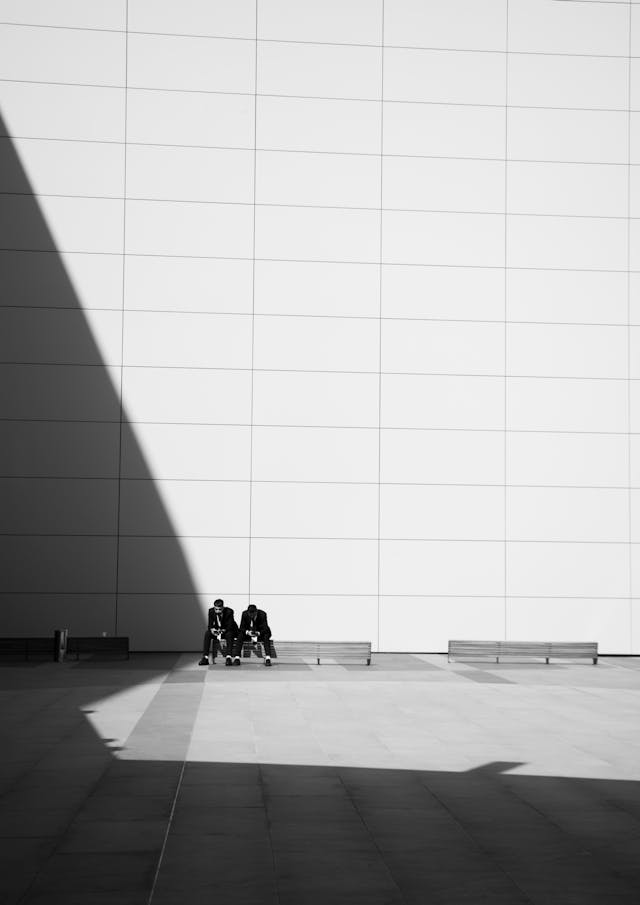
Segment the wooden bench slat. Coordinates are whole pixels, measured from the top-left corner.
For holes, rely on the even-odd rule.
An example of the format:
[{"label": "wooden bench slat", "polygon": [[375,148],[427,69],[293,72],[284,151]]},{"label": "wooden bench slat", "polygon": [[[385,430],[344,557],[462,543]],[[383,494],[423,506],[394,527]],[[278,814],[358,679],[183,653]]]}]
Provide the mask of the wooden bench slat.
[{"label": "wooden bench slat", "polygon": [[[272,659],[282,660],[288,658],[307,658],[316,660],[319,665],[323,659],[329,659],[337,661],[352,660],[364,660],[370,666],[371,658],[371,642],[297,641],[272,641]],[[244,649],[251,649],[250,642],[245,642]]]},{"label": "wooden bench slat", "polygon": [[548,664],[551,658],[562,659],[591,659],[596,665],[598,657],[598,647],[597,642],[565,642],[543,641],[495,641],[459,640],[449,640],[448,653],[448,659],[469,659],[487,657],[495,658],[497,662],[500,657],[525,657],[544,658]]}]

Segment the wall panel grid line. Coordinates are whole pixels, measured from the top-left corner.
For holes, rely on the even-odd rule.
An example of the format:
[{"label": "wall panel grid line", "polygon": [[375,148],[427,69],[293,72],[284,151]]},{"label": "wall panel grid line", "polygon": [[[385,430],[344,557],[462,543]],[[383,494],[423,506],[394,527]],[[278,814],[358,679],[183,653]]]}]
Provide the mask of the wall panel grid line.
[{"label": "wall panel grid line", "polygon": [[[171,88],[155,86],[129,85],[130,90],[157,92],[172,94],[218,95],[222,96],[271,98],[278,99],[336,101],[357,102],[367,104],[396,104],[433,107],[447,106],[504,110],[504,104],[476,103],[457,101],[452,99],[435,101],[427,100],[404,99],[400,100],[385,98],[380,99],[361,97],[338,97],[334,95],[276,94],[261,92],[254,96],[253,92],[203,89]],[[609,107],[598,105],[577,107],[564,105],[526,104],[516,104],[510,103],[509,109],[552,111],[581,112],[626,113],[628,107]],[[45,81],[38,79],[14,79],[3,77],[0,82],[24,84],[45,85],[123,90],[124,86],[120,84],[100,84],[91,82]],[[640,112],[640,103],[637,108],[632,106],[632,112]]]},{"label": "wall panel grid line", "polygon": [[[168,31],[152,31],[132,29],[99,28],[83,25],[56,25],[49,23],[37,23],[13,21],[0,21],[0,26],[11,28],[98,33],[155,37],[169,37],[183,39],[203,40],[261,44],[330,47],[345,47],[394,50],[413,52],[480,54],[485,55],[506,55],[507,51],[497,47],[491,49],[472,47],[438,46],[365,42],[314,41],[286,38],[269,38],[244,35],[209,34]],[[541,56],[626,60],[630,57],[626,54],[602,54],[553,51],[510,50],[508,52],[516,56]],[[634,6],[633,0],[626,0],[626,5]],[[579,0],[579,2],[597,2],[597,0]]]},{"label": "wall panel grid line", "polygon": [[382,427],[383,371],[382,367],[383,355],[383,279],[384,239],[383,216],[384,182],[384,105],[381,101],[384,97],[384,74],[385,0],[381,0],[381,28],[382,42],[380,58],[380,101],[380,150],[379,239],[379,257],[380,263],[378,275],[379,284],[378,377],[378,478],[377,501],[377,573],[376,578],[377,588],[376,639],[375,647],[380,650],[381,626],[382,555],[381,546],[382,500],[381,484],[382,480]]},{"label": "wall panel grid line", "polygon": [[[118,635],[119,598],[118,594],[121,557],[121,530],[123,450],[124,448],[123,437],[126,415],[124,409],[123,389],[124,373],[125,326],[126,292],[127,206],[127,144],[128,122],[128,74],[129,50],[128,33],[125,32],[125,82],[123,98],[124,114],[123,202],[122,219],[122,272],[121,293],[120,356],[118,395],[119,411],[118,457],[116,515],[117,536],[116,541],[115,566],[114,635]],[[128,27],[129,4],[126,0],[125,12]]]},{"label": "wall panel grid line", "polygon": [[[268,422],[254,422],[252,426],[270,429],[334,430],[338,431],[379,432],[379,424],[358,425]],[[520,434],[541,435],[627,437],[640,436],[640,431],[605,431],[565,429],[507,429],[507,433],[515,435]],[[391,426],[382,427],[385,432],[401,431],[421,433],[437,432],[458,433],[493,433],[502,435],[505,429],[501,427],[464,427],[432,426],[424,427],[412,425],[404,426]],[[13,424],[98,424],[102,425],[119,424],[119,419],[59,418],[40,418],[0,417],[0,423]],[[158,425],[184,427],[205,427],[248,428],[252,425],[247,422],[202,422],[148,421],[127,419],[128,425]]]},{"label": "wall panel grid line", "polygon": [[[458,317],[387,315],[378,316],[370,315],[348,315],[307,313],[271,312],[262,312],[255,314],[256,318],[272,319],[350,321],[388,322],[393,323],[402,322],[456,324],[486,324],[524,326],[532,325],[553,327],[574,326],[627,328],[627,323],[620,321],[570,320],[538,320],[506,319]],[[252,312],[219,309],[206,311],[198,310],[162,308],[127,309],[137,315],[165,315],[211,317],[253,317]],[[0,304],[0,310],[23,311],[77,311],[77,306],[40,304],[34,305]],[[112,312],[117,309],[101,306],[85,305],[84,310]],[[141,365],[129,364],[133,368],[164,369],[166,365]],[[218,370],[234,370],[227,368],[218,368]]]},{"label": "wall panel grid line", "polygon": [[[109,195],[47,193],[5,192],[0,193],[0,197],[13,197],[75,199],[110,201],[132,202],[146,204],[174,204],[184,206],[231,207],[262,209],[354,211],[380,213],[380,207],[368,207],[352,205],[327,205],[315,204],[230,201],[198,200],[174,197],[170,198],[133,197]],[[630,217],[626,215],[587,214],[565,213],[549,213],[525,211],[508,211],[506,215],[511,218],[529,218],[618,221],[640,220],[640,217]],[[381,210],[391,213],[405,213],[459,215],[478,217],[485,217],[489,216],[499,218],[505,216],[504,212],[496,210],[468,210],[452,208],[440,208],[398,207],[384,206]],[[7,250],[22,250],[19,246]],[[390,262],[384,259],[383,263],[386,267]],[[406,262],[395,262],[404,267]],[[339,263],[359,263],[348,261],[342,261]],[[250,260],[261,260],[259,257]]]},{"label": "wall panel grid line", "polygon": [[[259,153],[327,157],[358,157],[378,159],[381,155],[375,152],[344,150],[324,150],[286,147],[282,146],[272,147],[265,146],[254,149]],[[599,160],[537,157],[530,158],[510,156],[509,163],[568,165],[566,166],[603,166],[628,168],[629,162],[604,158]],[[196,144],[190,143],[186,144],[156,141],[126,141],[126,147],[154,148],[184,150],[239,151],[254,151],[247,145]],[[71,144],[125,147],[125,142],[114,139],[96,139],[12,133],[12,139],[24,142],[54,142],[64,144]],[[383,155],[385,159],[446,160],[478,162],[504,162],[504,156],[487,156],[471,155],[403,153],[386,151]],[[580,108],[580,112],[591,112],[583,108]],[[509,109],[518,109],[509,104]],[[0,134],[0,140],[7,137]],[[631,163],[632,167],[640,165]]]},{"label": "wall panel grid line", "polygon": [[[401,262],[384,261],[384,268],[414,268],[429,269],[440,268],[452,270],[482,270],[503,272],[504,265],[485,264]],[[640,269],[614,268],[596,267],[592,268],[535,266],[517,266],[511,265],[506,269],[517,272],[589,273],[640,273]],[[225,261],[253,261],[253,258],[240,255],[195,255],[136,252],[127,254],[128,258],[144,258],[170,260]],[[271,263],[323,264],[354,265],[368,267],[378,262],[356,259],[348,260],[290,257],[285,258],[263,257],[255,257],[256,262]],[[66,254],[122,258],[121,252],[69,249],[58,250]],[[12,246],[0,246],[0,252],[16,252],[27,254],[52,254],[50,250],[37,248],[33,249],[19,248]]]},{"label": "wall panel grid line", "polygon": [[628,15],[629,44],[628,49],[628,119],[627,142],[628,163],[627,180],[627,313],[628,320],[627,341],[627,371],[629,380],[627,394],[628,440],[627,452],[628,458],[628,526],[629,545],[628,568],[629,606],[628,614],[629,632],[629,651],[633,652],[634,642],[634,608],[633,603],[634,591],[638,593],[635,583],[633,548],[632,542],[634,527],[633,471],[632,427],[633,423],[632,400],[632,370],[633,366],[632,347],[632,290],[631,286],[632,198],[632,106],[633,84],[632,77],[633,5],[630,1]]},{"label": "wall panel grid line", "polygon": [[257,176],[257,121],[258,99],[258,32],[259,0],[255,0],[254,69],[253,163],[252,232],[251,320],[251,363],[249,461],[249,502],[248,521],[249,527],[247,583],[249,600],[251,603],[252,559],[253,507],[254,432],[255,376],[255,311],[256,289],[256,240]]}]

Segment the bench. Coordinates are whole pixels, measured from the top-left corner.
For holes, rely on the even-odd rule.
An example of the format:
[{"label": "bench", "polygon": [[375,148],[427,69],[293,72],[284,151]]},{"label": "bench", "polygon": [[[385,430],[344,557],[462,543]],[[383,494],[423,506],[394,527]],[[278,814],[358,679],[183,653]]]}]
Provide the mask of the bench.
[{"label": "bench", "polygon": [[280,641],[276,643],[272,641],[272,658],[280,661],[289,660],[315,660],[317,665],[321,665],[322,661],[349,662],[355,661],[360,662],[365,661],[368,667],[371,662],[371,642],[339,642],[317,641]]},{"label": "bench", "polygon": [[38,654],[41,658],[44,654],[47,658],[55,659],[56,655],[55,639],[52,635],[47,637],[22,637],[0,638],[0,655],[17,656],[24,658],[24,660],[29,660],[30,655]]},{"label": "bench", "polygon": [[544,659],[547,665],[552,658],[559,659],[590,659],[596,666],[598,658],[598,642],[509,641],[449,640],[448,649],[448,659],[469,660],[487,658],[495,659],[497,664],[501,657],[510,657]]},{"label": "bench", "polygon": [[66,648],[67,656],[74,655],[78,661],[81,654],[120,654],[129,659],[129,636],[101,636],[91,637],[69,636],[67,640],[67,646]]}]

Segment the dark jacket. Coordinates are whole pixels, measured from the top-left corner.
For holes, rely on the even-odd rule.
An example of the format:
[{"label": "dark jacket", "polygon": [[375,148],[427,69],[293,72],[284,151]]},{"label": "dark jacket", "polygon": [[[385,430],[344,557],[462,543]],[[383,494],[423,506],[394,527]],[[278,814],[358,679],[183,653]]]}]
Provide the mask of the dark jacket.
[{"label": "dark jacket", "polygon": [[271,631],[268,624],[266,611],[258,609],[254,615],[253,626],[251,615],[247,610],[243,611],[240,624],[239,633],[239,637],[245,641],[247,630],[254,630],[267,637],[271,638]]},{"label": "dark jacket", "polygon": [[[237,625],[234,616],[234,610],[225,606],[220,615],[220,620],[222,631],[226,633],[232,631],[235,635],[237,632]],[[217,620],[214,609],[213,607],[208,610],[208,627],[210,631],[217,627]]]}]

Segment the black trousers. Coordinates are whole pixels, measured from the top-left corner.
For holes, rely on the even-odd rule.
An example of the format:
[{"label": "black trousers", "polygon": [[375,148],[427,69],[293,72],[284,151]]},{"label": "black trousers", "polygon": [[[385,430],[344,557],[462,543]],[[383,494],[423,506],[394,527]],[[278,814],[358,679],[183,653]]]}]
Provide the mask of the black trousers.
[{"label": "black trousers", "polygon": [[[215,658],[219,646],[216,636],[207,628],[204,635],[203,644],[203,657],[207,657],[213,640],[213,657]],[[229,631],[223,633],[221,639],[225,640],[227,645],[226,656],[231,656],[233,650],[235,638],[235,632],[229,630]]]},{"label": "black trousers", "polygon": [[[265,656],[271,657],[271,641],[270,643],[271,634],[264,633],[260,633],[259,637],[256,640],[262,643]],[[251,640],[249,636],[245,636],[245,639],[238,636],[235,643],[234,650],[234,656],[241,656],[242,650],[242,646],[245,641],[249,642]]]}]

